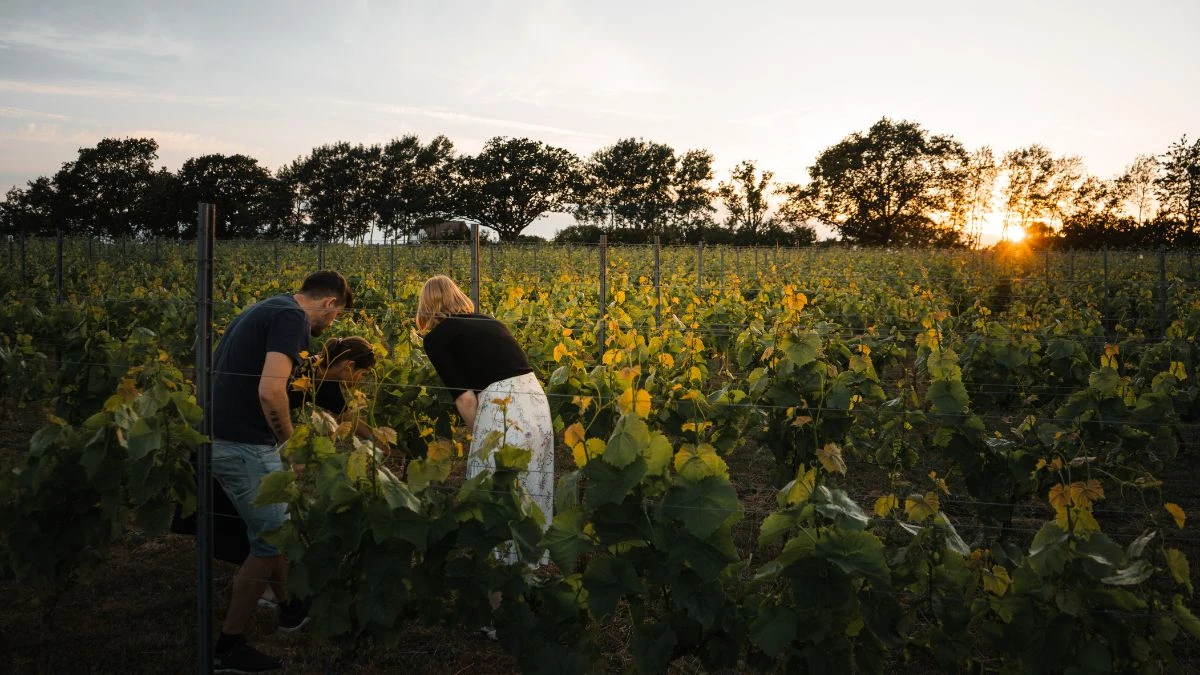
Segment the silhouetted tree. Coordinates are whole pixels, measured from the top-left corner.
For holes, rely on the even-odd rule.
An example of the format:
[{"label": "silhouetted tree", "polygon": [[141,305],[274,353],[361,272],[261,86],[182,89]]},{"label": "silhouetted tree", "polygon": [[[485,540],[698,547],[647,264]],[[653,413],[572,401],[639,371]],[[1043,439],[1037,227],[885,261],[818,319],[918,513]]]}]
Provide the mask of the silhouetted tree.
[{"label": "silhouetted tree", "polygon": [[1084,176],[1081,158],[1073,156],[1055,158],[1049,150],[1043,146],[1035,144],[1030,146],[1007,153],[1001,165],[1008,178],[1004,191],[1006,211],[1004,224],[1005,232],[1011,225],[1026,229],[1036,222],[1041,222],[1052,229],[1055,223],[1062,224],[1072,208],[1071,203]]},{"label": "silhouetted tree", "polygon": [[704,150],[691,150],[678,157],[671,146],[628,137],[594,153],[586,163],[586,173],[581,185],[579,201],[573,212],[578,222],[612,229],[629,228],[643,232],[642,240],[648,235],[681,232],[706,226],[711,222],[713,192],[709,186],[713,176],[711,154]]},{"label": "silhouetted tree", "polygon": [[54,186],[48,177],[40,177],[27,183],[26,188],[14,187],[8,191],[4,202],[0,203],[0,235],[25,236],[55,236],[57,226],[54,216],[56,197]]},{"label": "silhouetted tree", "polygon": [[533,222],[548,212],[562,211],[573,201],[580,171],[579,158],[569,151],[526,138],[495,137],[488,141],[478,155],[463,157],[455,162],[460,184],[454,200],[454,215],[475,221],[496,231],[503,241],[513,241]]},{"label": "silhouetted tree", "polygon": [[1195,246],[1200,244],[1200,138],[1190,144],[1185,135],[1161,156],[1161,174],[1156,181],[1158,200],[1160,204],[1160,219],[1174,223],[1172,240],[1182,246]]},{"label": "silhouetted tree", "polygon": [[196,205],[201,202],[214,204],[217,218],[217,237],[222,238],[252,238],[265,236],[275,218],[272,206],[272,198],[275,187],[272,175],[253,158],[243,155],[210,154],[185,160],[177,174],[179,195],[177,217],[185,236],[194,237],[197,223]]},{"label": "silhouetted tree", "polygon": [[157,158],[158,143],[152,138],[133,138],[117,139],[105,138],[94,147],[80,149],[76,160],[64,164],[53,180],[58,199],[54,214],[68,233],[115,237],[136,236],[149,230],[147,201],[150,185],[155,175],[154,163]]},{"label": "silhouetted tree", "polygon": [[788,186],[789,205],[787,211],[794,220],[815,219],[837,230],[845,241],[867,245],[924,244],[951,245],[960,243],[962,234],[946,215],[962,179],[967,155],[962,145],[950,136],[931,135],[914,122],[904,121],[896,122],[884,117],[865,134],[856,132],[821,153],[808,171],[811,180],[804,186]]},{"label": "silhouetted tree", "polygon": [[352,145],[344,141],[314,148],[308,157],[297,159],[290,167],[288,176],[295,186],[295,202],[302,227],[303,237],[308,240],[352,240],[364,237],[377,220],[375,196],[379,193],[380,167],[380,146]]},{"label": "silhouetted tree", "polygon": [[435,219],[441,219],[454,210],[452,201],[455,195],[454,176],[454,148],[450,140],[444,136],[438,136],[423,146],[416,135],[409,135],[389,141],[381,150],[380,171],[375,204],[381,230],[391,236],[414,233],[421,223]]}]

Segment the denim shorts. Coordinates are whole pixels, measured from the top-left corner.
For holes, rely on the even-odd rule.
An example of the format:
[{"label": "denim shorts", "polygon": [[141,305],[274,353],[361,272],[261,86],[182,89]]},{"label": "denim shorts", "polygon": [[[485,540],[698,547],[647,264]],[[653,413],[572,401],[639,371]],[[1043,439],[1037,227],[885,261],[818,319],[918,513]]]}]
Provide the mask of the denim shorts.
[{"label": "denim shorts", "polygon": [[277,446],[250,444],[215,439],[212,443],[212,473],[224,490],[246,525],[251,555],[266,558],[280,555],[279,549],[263,539],[262,535],[279,528],[288,517],[286,504],[275,504],[259,507],[252,506],[258,494],[261,479],[270,473],[284,469]]}]

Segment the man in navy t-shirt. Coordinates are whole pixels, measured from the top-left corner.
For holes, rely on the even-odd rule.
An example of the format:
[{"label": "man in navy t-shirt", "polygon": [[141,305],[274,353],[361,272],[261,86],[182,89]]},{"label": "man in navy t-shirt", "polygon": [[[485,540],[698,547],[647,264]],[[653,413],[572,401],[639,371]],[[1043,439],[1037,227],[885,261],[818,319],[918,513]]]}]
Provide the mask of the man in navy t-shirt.
[{"label": "man in navy t-shirt", "polygon": [[276,547],[262,539],[263,533],[279,528],[287,517],[286,505],[253,506],[262,476],[283,469],[279,449],[292,435],[287,384],[311,338],[332,325],[339,312],[352,306],[352,294],[344,277],[334,270],[316,272],[306,278],[298,294],[269,297],[244,310],[229,324],[215,351],[211,415],[213,431],[212,472],[247,525],[250,552],[235,578],[229,610],[214,652],[214,672],[254,673],[281,668],[281,661],[258,651],[244,642],[244,634],[253,617],[257,602],[269,582],[276,597],[281,600],[280,631],[297,630],[307,622],[306,609],[298,602],[286,602],[287,563]]}]

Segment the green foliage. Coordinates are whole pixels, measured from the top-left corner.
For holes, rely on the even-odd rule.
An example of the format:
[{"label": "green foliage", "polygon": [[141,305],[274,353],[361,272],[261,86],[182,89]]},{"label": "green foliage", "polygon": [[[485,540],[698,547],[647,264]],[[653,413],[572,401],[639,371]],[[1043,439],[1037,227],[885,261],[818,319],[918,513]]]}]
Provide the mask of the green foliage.
[{"label": "green foliage", "polygon": [[32,582],[54,596],[79,579],[86,579],[108,549],[133,524],[152,536],[166,531],[178,503],[187,515],[194,509],[195,481],[188,455],[204,440],[196,430],[202,416],[188,385],[176,367],[166,358],[153,360],[133,368],[100,410],[76,427],[55,417],[32,438],[26,461],[9,475],[0,476],[0,571],[20,581]]}]

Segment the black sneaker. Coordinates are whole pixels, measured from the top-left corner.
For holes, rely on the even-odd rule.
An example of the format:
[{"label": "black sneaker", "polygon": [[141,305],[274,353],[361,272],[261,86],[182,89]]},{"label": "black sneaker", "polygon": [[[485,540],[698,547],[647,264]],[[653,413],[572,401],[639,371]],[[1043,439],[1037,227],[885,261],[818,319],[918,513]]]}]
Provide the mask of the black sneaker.
[{"label": "black sneaker", "polygon": [[239,641],[225,652],[218,652],[214,654],[213,673],[243,673],[248,674],[269,672],[282,668],[282,663],[280,659],[263,654],[247,644],[243,641]]},{"label": "black sneaker", "polygon": [[285,632],[291,632],[298,631],[310,622],[310,618],[308,615],[308,604],[300,601],[290,601],[280,606],[280,615],[279,619],[278,630]]}]

